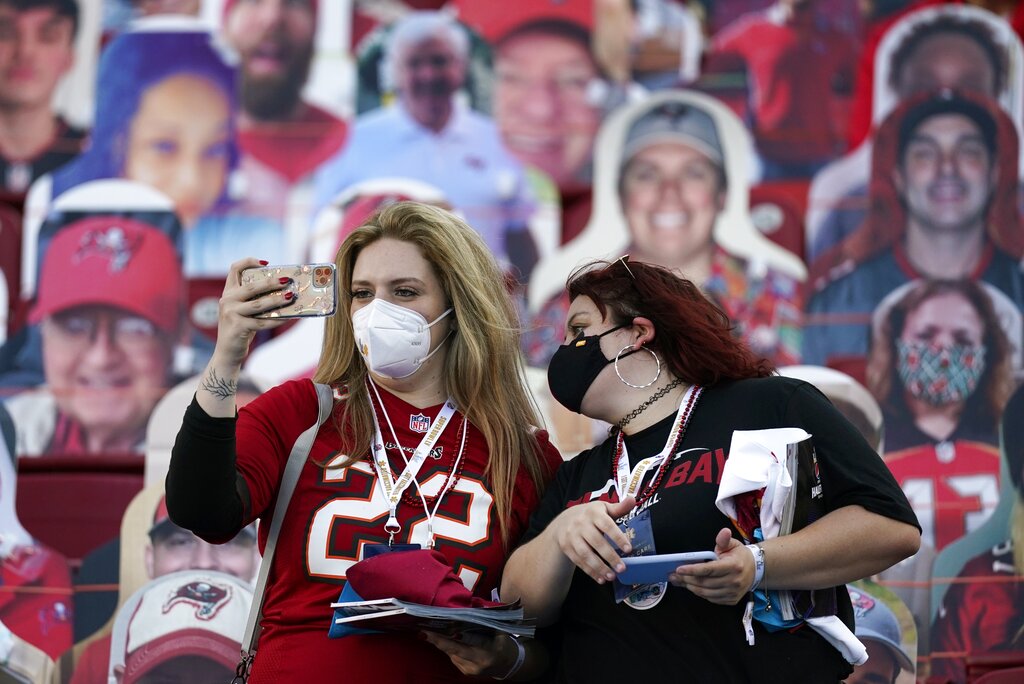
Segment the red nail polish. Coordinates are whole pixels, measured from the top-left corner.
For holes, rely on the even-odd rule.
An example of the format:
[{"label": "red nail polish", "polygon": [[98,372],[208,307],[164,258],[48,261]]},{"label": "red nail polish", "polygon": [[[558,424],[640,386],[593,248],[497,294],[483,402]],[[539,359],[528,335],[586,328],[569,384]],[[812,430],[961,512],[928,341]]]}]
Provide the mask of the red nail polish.
[{"label": "red nail polish", "polygon": [[285,284],[290,283],[291,279],[287,277],[281,277],[280,276],[279,281],[281,284]]},{"label": "red nail polish", "polygon": [[265,266],[269,264],[269,262],[265,260],[259,260],[259,264]]},{"label": "red nail polish", "polygon": [[293,292],[285,292],[284,295],[284,299],[289,300],[290,300],[295,297]]}]

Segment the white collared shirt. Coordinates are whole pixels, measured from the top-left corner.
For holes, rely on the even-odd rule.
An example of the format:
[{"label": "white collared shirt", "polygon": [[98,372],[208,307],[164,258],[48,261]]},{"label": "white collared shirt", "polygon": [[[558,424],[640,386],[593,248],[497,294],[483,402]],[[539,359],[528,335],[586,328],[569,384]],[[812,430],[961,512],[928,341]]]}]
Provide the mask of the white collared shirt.
[{"label": "white collared shirt", "polygon": [[526,229],[534,203],[525,181],[523,166],[504,147],[492,119],[457,104],[446,127],[436,133],[416,122],[399,102],[392,106],[372,111],[358,118],[346,146],[319,169],[315,181],[315,209],[319,210],[350,185],[370,179],[384,177],[405,177],[431,184],[443,192],[450,203],[481,235],[499,260],[506,261],[505,236],[508,232]]}]

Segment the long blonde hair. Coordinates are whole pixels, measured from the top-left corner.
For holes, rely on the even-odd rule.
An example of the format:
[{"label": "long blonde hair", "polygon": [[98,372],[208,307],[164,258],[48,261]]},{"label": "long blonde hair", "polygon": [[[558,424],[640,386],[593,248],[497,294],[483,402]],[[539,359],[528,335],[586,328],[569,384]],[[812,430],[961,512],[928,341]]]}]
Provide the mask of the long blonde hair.
[{"label": "long blonde hair", "polygon": [[348,395],[338,427],[344,452],[349,455],[346,466],[366,456],[373,435],[372,410],[366,385],[367,369],[357,350],[349,311],[352,300],[350,286],[355,262],[363,247],[387,237],[416,245],[431,265],[454,312],[455,333],[450,339],[443,372],[446,389],[466,418],[484,434],[489,453],[485,474],[490,479],[503,542],[508,546],[508,527],[516,476],[520,468],[525,468],[539,494],[548,478],[534,430],[539,423],[536,407],[526,391],[525,374],[519,350],[519,326],[516,310],[507,291],[503,274],[481,237],[463,221],[441,208],[413,202],[398,202],[380,209],[343,241],[336,258],[339,287],[339,314],[327,320],[321,356],[314,381],[347,387]]}]

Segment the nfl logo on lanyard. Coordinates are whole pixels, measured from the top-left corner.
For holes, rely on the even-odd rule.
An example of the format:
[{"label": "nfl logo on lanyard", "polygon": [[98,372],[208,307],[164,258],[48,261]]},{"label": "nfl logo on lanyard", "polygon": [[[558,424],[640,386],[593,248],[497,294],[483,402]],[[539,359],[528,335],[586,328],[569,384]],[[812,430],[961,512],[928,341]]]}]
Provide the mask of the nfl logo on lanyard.
[{"label": "nfl logo on lanyard", "polygon": [[420,414],[410,415],[409,427],[413,432],[426,433],[429,429],[432,420],[427,416],[421,413]]}]

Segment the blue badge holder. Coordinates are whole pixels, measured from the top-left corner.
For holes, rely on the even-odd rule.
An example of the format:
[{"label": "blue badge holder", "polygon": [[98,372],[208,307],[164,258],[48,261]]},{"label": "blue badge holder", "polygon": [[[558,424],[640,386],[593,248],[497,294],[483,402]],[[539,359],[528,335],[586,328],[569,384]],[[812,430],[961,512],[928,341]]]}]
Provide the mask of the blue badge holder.
[{"label": "blue badge holder", "polygon": [[[336,608],[332,616],[328,638],[339,638],[356,634],[373,634],[382,633],[378,630],[372,630],[355,627],[345,623],[339,624],[335,621],[342,616]],[[385,553],[398,553],[406,551],[418,550],[422,547],[418,544],[396,544],[392,545],[382,544],[368,544],[363,547],[364,559]],[[337,600],[338,604],[364,601],[347,580],[345,585]]]},{"label": "blue badge holder", "polygon": [[[342,638],[350,635],[361,634],[375,634],[380,632],[375,630],[371,630],[355,627],[345,623],[339,624],[335,622],[339,617],[343,617],[336,608],[332,615],[330,627],[328,635],[329,638]],[[347,581],[340,595],[337,602],[342,603],[364,601],[351,586]]]}]

